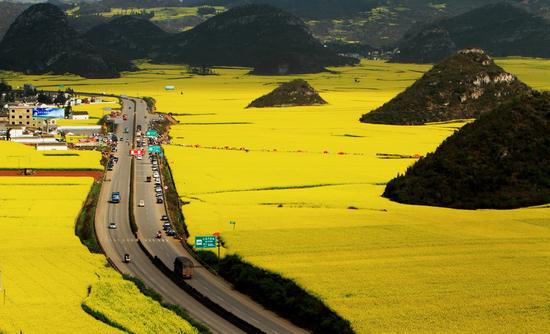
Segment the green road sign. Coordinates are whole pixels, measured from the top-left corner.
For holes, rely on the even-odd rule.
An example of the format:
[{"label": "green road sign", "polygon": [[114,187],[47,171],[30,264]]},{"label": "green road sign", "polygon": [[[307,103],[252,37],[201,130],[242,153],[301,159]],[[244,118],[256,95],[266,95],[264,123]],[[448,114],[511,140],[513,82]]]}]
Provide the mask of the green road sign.
[{"label": "green road sign", "polygon": [[147,130],[146,133],[146,137],[158,137],[158,132],[155,130]]},{"label": "green road sign", "polygon": [[157,145],[153,145],[148,147],[148,152],[151,153],[161,153],[161,147]]},{"label": "green road sign", "polygon": [[215,248],[217,247],[217,237],[215,236],[196,236],[195,239],[195,243],[194,247],[198,249]]}]

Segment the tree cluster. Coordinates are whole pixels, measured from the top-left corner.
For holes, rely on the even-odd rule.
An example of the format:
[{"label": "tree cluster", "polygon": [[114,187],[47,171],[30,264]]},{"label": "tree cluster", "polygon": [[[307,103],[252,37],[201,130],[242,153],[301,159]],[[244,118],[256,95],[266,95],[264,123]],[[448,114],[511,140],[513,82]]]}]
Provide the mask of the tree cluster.
[{"label": "tree cluster", "polygon": [[384,193],[385,197],[402,203],[466,209],[509,209],[550,203],[550,94],[534,93],[517,98],[485,115],[475,122],[467,125],[443,142],[435,152],[420,160],[406,171],[405,175],[400,175],[388,183]]}]

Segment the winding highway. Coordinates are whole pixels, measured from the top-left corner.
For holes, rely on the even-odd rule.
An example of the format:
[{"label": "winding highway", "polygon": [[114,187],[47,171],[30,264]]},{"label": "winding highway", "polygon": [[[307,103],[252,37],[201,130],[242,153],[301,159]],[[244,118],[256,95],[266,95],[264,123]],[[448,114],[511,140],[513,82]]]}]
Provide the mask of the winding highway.
[{"label": "winding highway", "polygon": [[[128,153],[135,144],[135,126],[140,125],[143,130],[148,129],[151,118],[144,101],[140,99],[123,98],[123,112],[128,115],[128,120],[118,126],[116,134],[119,138],[118,153],[119,160],[112,171],[107,171],[98,203],[95,218],[95,227],[98,240],[110,261],[120,272],[137,277],[162,295],[165,301],[181,306],[195,319],[201,321],[215,333],[242,333],[244,332],[194,299],[160,271],[153,263],[138,244],[138,238],[149,253],[161,259],[164,264],[171,268],[175,257],[185,256],[193,260],[196,266],[193,277],[187,283],[208,298],[247,323],[257,328],[261,332],[278,334],[297,333],[308,333],[303,329],[298,327],[268,310],[234,289],[230,284],[201,266],[177,240],[164,234],[160,239],[155,237],[157,231],[162,230],[161,216],[167,215],[164,204],[157,204],[154,188],[154,183],[146,182],[146,176],[152,176],[150,160],[146,158],[134,161],[134,176],[132,180],[132,158]],[[139,230],[136,239],[130,227],[129,217],[130,204]],[[121,193],[121,203],[109,203],[111,193],[116,191]],[[133,181],[134,201],[130,203],[130,185]],[[124,254],[131,254],[131,263],[123,263]],[[125,126],[133,130],[128,134],[122,133]],[[117,229],[109,229],[109,223],[117,223]],[[137,206],[140,200],[144,201],[144,207]]]}]

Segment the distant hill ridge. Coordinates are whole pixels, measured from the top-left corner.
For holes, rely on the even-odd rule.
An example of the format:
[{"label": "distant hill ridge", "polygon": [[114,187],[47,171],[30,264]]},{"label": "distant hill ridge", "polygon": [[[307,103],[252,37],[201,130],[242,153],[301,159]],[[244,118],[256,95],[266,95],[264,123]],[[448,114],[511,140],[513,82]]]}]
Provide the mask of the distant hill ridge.
[{"label": "distant hill ridge", "polygon": [[31,6],[18,16],[16,20],[10,27],[0,43],[0,69],[18,71],[33,74],[41,74],[51,72],[57,74],[71,73],[91,78],[110,78],[120,76],[120,71],[133,70],[134,66],[128,61],[97,49],[92,44],[81,38],[68,24],[66,15],[56,6],[44,3]]},{"label": "distant hill ridge", "polygon": [[113,52],[130,56],[134,59],[144,55],[150,56],[154,62],[168,63],[186,63],[197,66],[241,66],[254,68],[253,74],[281,75],[299,73],[314,73],[324,71],[326,66],[338,66],[358,63],[357,59],[342,57],[330,49],[324,47],[318,40],[313,37],[302,20],[284,11],[268,5],[247,5],[233,8],[208,20],[188,31],[170,35],[165,35],[157,31],[148,20],[136,18],[120,18],[96,27],[86,34],[86,38],[100,47],[107,48]]},{"label": "distant hill ridge", "polygon": [[397,177],[388,183],[383,196],[398,202],[410,204],[438,206],[463,209],[480,209],[484,208],[507,209],[550,203],[550,93],[531,92],[514,99],[481,116],[479,120],[467,125],[443,142],[434,153],[429,154],[407,170],[406,174]]},{"label": "distant hill ridge", "polygon": [[392,62],[413,63],[434,63],[440,61],[458,50],[466,48],[481,48],[493,56],[517,56],[550,58],[550,22],[541,17],[536,16],[517,6],[506,2],[490,4],[451,18],[441,20],[418,29],[416,28],[409,32],[398,44],[400,52],[391,59]]},{"label": "distant hill ridge", "polygon": [[530,92],[530,88],[511,74],[506,72],[500,67],[483,51],[479,49],[467,49],[458,52],[436,65],[419,79],[411,86],[381,107],[362,116],[361,121],[367,123],[372,123],[406,125],[418,125],[433,122],[476,118],[485,113],[492,110],[513,97]]}]

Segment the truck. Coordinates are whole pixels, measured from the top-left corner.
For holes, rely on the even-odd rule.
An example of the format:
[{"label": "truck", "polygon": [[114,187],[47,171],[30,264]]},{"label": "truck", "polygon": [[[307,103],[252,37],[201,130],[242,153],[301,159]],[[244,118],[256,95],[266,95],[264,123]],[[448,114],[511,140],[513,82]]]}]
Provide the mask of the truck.
[{"label": "truck", "polygon": [[181,256],[180,257],[176,257],[174,263],[174,272],[177,277],[185,279],[192,279],[194,264],[189,258]]},{"label": "truck", "polygon": [[121,192],[112,192],[111,197],[111,203],[120,203],[120,198],[121,200],[120,193]]}]

